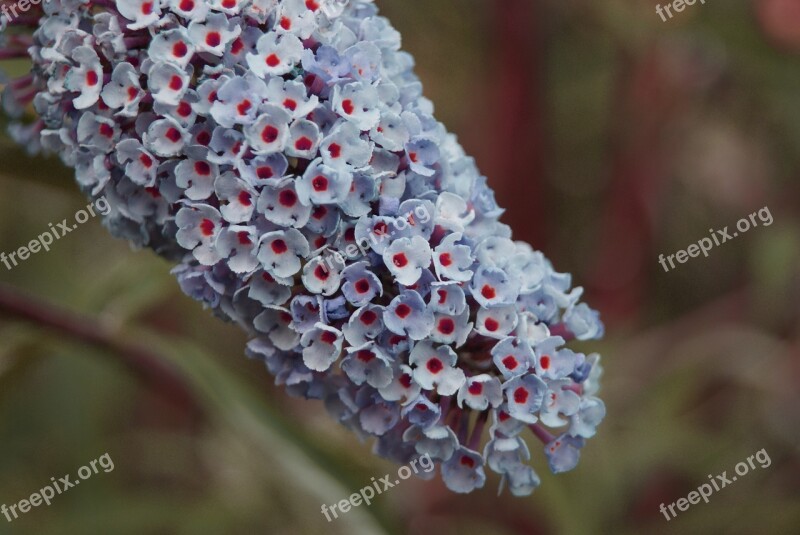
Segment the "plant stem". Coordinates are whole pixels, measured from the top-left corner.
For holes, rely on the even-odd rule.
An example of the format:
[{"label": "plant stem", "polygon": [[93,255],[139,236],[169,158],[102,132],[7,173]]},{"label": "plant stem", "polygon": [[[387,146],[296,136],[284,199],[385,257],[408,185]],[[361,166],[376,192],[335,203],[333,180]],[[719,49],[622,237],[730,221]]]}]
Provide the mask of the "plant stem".
[{"label": "plant stem", "polygon": [[5,284],[0,284],[0,315],[28,322],[67,338],[107,351],[149,388],[168,399],[180,407],[199,414],[202,410],[196,395],[188,386],[177,370],[166,364],[166,360],[141,344],[119,339],[112,330],[102,325],[97,318],[78,314],[61,308],[54,304],[20,292]]}]

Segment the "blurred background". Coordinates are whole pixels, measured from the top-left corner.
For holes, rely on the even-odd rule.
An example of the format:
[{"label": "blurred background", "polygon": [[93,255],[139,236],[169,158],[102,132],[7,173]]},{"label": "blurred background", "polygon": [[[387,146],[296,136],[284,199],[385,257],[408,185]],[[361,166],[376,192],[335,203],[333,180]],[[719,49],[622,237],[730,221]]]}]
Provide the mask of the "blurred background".
[{"label": "blurred background", "polygon": [[[798,0],[708,0],[662,22],[652,0],[376,0],[403,36],[440,119],[457,134],[496,190],[516,237],[530,241],[586,289],[586,300],[601,311],[607,327],[606,339],[580,349],[601,351],[606,371],[601,392],[609,414],[573,473],[550,475],[537,442],[530,440],[542,486],[528,499],[497,495],[498,479],[491,474],[484,489],[464,497],[448,492],[440,481],[410,480],[329,524],[320,512],[321,503],[335,503],[397,467],[372,456],[370,447],[330,420],[320,404],[286,397],[259,363],[243,358],[246,337],[236,326],[220,323],[179,291],[166,262],[111,238],[95,218],[10,272],[0,265],[0,503],[11,504],[108,452],[115,466],[9,524],[0,516],[0,534],[307,534],[316,533],[369,534],[800,533],[800,26]],[[11,252],[86,205],[69,172],[53,159],[29,158],[4,135],[0,152],[0,250]],[[658,505],[673,502],[763,448],[773,464],[756,470],[667,523]],[[666,273],[657,256],[671,254],[766,206],[775,223],[756,228]]]}]

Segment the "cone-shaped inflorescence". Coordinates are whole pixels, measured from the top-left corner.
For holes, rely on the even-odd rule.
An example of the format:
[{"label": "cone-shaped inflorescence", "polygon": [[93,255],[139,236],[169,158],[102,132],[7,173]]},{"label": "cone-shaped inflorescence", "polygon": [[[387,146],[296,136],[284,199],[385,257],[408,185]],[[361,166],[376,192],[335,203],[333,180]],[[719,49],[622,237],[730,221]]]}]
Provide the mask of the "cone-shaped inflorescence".
[{"label": "cone-shaped inflorescence", "polygon": [[459,493],[483,487],[487,464],[517,496],[528,494],[539,485],[522,432],[538,437],[553,473],[573,469],[586,438],[592,437],[606,410],[596,395],[601,369],[598,356],[579,354],[565,347],[566,340],[599,338],[604,331],[596,312],[581,303],[568,274],[556,273],[543,254],[511,239],[511,230],[497,220],[503,212],[472,160],[433,115],[407,53],[400,51],[400,36],[369,0],[55,0],[3,19],[0,59],[31,57],[33,72],[6,85],[5,110],[20,117],[30,103],[39,119],[13,124],[11,134],[28,147],[58,153],[88,195],[106,198],[112,209],[104,222],[114,234],[180,262],[174,270],[181,288],[220,316],[235,321],[254,336],[247,349],[294,395],[322,400],[332,416],[361,436],[377,436],[375,452],[403,464],[426,454],[438,463],[446,486]]}]

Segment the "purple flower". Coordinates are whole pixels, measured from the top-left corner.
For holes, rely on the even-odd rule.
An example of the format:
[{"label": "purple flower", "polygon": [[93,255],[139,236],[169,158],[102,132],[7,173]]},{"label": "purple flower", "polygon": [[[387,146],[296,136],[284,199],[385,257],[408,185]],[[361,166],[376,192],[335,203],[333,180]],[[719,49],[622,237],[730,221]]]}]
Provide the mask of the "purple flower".
[{"label": "purple flower", "polygon": [[502,386],[497,377],[487,374],[481,374],[468,378],[459,390],[457,398],[459,407],[463,407],[464,403],[470,408],[481,412],[487,409],[491,405],[494,409],[503,402]]},{"label": "purple flower", "polygon": [[602,338],[604,331],[603,325],[599,318],[599,313],[591,309],[585,303],[581,303],[571,307],[564,313],[563,319],[568,330],[579,340],[586,340]]},{"label": "purple flower", "polygon": [[[110,0],[48,2],[40,21],[15,20],[12,39],[1,39],[10,58],[27,53],[33,62],[30,74],[5,84],[6,111],[18,118],[30,99],[41,120],[9,126],[14,138],[31,149],[58,153],[86,192],[109,201],[105,224],[115,234],[180,262],[173,272],[184,292],[254,334],[247,348],[291,395],[323,400],[332,416],[362,438],[376,436],[375,453],[404,464],[424,454],[435,460],[447,487],[456,492],[470,492],[484,486],[486,465],[514,495],[528,495],[540,484],[525,441],[529,432],[546,445],[545,453],[553,473],[573,469],[586,439],[595,435],[607,409],[597,395],[602,371],[597,354],[575,353],[566,341],[599,339],[605,330],[598,314],[582,302],[569,274],[556,272],[546,256],[513,238],[488,183],[452,135],[436,120],[413,71],[413,58],[400,49],[400,35],[369,0]],[[488,444],[480,446],[489,417]],[[545,428],[561,430],[555,438]]]},{"label": "purple flower", "polygon": [[357,307],[360,307],[369,303],[376,297],[382,295],[383,291],[383,287],[379,278],[370,270],[367,262],[362,261],[350,265],[345,268],[342,273],[345,282],[342,287],[342,291],[348,302]]},{"label": "purple flower", "polygon": [[473,271],[469,268],[473,265],[474,259],[470,247],[466,245],[460,245],[457,243],[462,237],[460,233],[454,233],[447,236],[436,248],[432,256],[435,269],[438,277],[442,280],[450,280],[462,282],[470,281],[473,276]]},{"label": "purple flower", "polygon": [[302,203],[306,205],[322,205],[339,203],[345,200],[352,183],[352,174],[325,165],[321,158],[311,163],[306,171],[297,181],[298,194]]},{"label": "purple flower", "polygon": [[126,62],[116,64],[111,77],[111,82],[105,85],[100,94],[103,101],[110,109],[120,109],[116,114],[133,118],[138,112],[140,102],[145,94],[142,90],[136,70],[130,63]]},{"label": "purple flower", "polygon": [[530,374],[516,377],[503,384],[507,400],[508,414],[514,418],[532,424],[537,422],[539,418],[538,414],[542,406],[547,389],[547,384],[535,375]]},{"label": "purple flower", "polygon": [[303,51],[303,44],[294,34],[265,33],[258,41],[256,45],[256,52],[247,54],[247,64],[251,72],[262,78],[269,76],[279,76],[289,73],[296,63],[300,61]]},{"label": "purple flower", "polygon": [[368,304],[358,309],[351,315],[347,324],[343,326],[343,331],[348,342],[351,346],[358,347],[363,345],[378,338],[380,334],[384,332],[385,326],[383,320],[384,308],[378,305],[372,305]]},{"label": "purple flower", "polygon": [[342,360],[342,369],[354,384],[359,385],[366,383],[376,389],[388,386],[392,380],[392,369],[390,357],[372,341],[359,347],[352,347],[348,349],[348,356]]},{"label": "purple flower", "polygon": [[330,367],[337,359],[342,352],[343,342],[343,336],[341,332],[322,323],[317,323],[314,328],[304,333],[301,339],[303,362],[310,370],[321,372],[327,371]]},{"label": "purple flower", "polygon": [[258,261],[254,255],[257,239],[255,228],[246,226],[239,226],[235,225],[223,228],[217,236],[215,243],[215,247],[221,258],[228,260],[228,264],[231,270],[236,273],[249,273],[255,270],[258,266]]},{"label": "purple flower", "polygon": [[409,286],[417,282],[420,278],[423,268],[427,268],[431,262],[431,251],[429,243],[424,239],[418,236],[411,238],[401,238],[391,243],[383,253],[383,262],[401,285]]},{"label": "purple flower", "polygon": [[221,214],[212,207],[204,205],[182,207],[178,212],[175,221],[179,229],[176,236],[179,244],[186,249],[191,250],[195,258],[203,265],[214,265],[220,258],[214,246],[214,241],[221,228]]},{"label": "purple flower", "polygon": [[534,352],[528,343],[524,340],[513,337],[508,337],[499,342],[493,347],[491,352],[494,364],[506,379],[510,379],[527,373],[531,367],[534,359]]},{"label": "purple flower", "polygon": [[188,36],[196,46],[198,51],[211,54],[215,56],[222,56],[226,49],[228,44],[238,37],[242,30],[233,20],[229,20],[223,13],[214,13],[206,17],[204,23],[194,19],[188,26]]},{"label": "purple flower", "polygon": [[308,243],[301,233],[294,229],[290,228],[285,230],[274,231],[263,234],[259,240],[258,258],[265,271],[277,277],[290,277],[299,271],[301,267],[301,258],[307,257],[310,251]]},{"label": "purple flower", "polygon": [[433,315],[420,295],[415,290],[408,290],[393,299],[384,313],[384,323],[389,330],[397,334],[407,336],[413,340],[421,340],[428,336],[431,331]]},{"label": "purple flower", "polygon": [[404,406],[401,412],[401,416],[413,425],[417,426],[424,429],[434,425],[439,419],[441,415],[441,410],[438,404],[431,402],[425,395],[420,395],[408,404]]},{"label": "purple flower", "polygon": [[545,446],[545,452],[548,462],[550,468],[553,473],[561,473],[574,469],[580,458],[580,450],[584,446],[585,442],[583,438],[570,436],[567,433],[554,439]]},{"label": "purple flower", "polygon": [[434,390],[442,396],[450,396],[457,392],[466,381],[464,373],[460,368],[455,367],[458,358],[454,351],[448,346],[441,346],[434,348],[429,342],[420,342],[414,346],[409,358],[410,365],[414,366],[413,377],[416,383],[426,390]]},{"label": "purple flower", "polygon": [[342,86],[336,84],[332,98],[333,109],[343,118],[351,122],[361,131],[367,131],[376,126],[380,119],[380,97],[376,88],[363,82],[353,82]]},{"label": "purple flower", "polygon": [[461,445],[447,461],[442,464],[442,476],[446,485],[451,490],[458,493],[468,493],[478,488],[482,488],[485,483],[486,478],[483,466],[484,461],[482,456],[477,452],[470,450]]},{"label": "purple flower", "polygon": [[263,312],[254,319],[254,327],[260,332],[266,334],[270,342],[277,348],[283,351],[293,350],[300,340],[300,336],[292,327],[292,315],[284,308],[276,306],[265,306]]},{"label": "purple flower", "polygon": [[283,227],[303,228],[309,220],[312,211],[311,207],[301,203],[296,191],[296,181],[288,177],[284,179],[273,180],[264,185],[257,203],[258,212],[262,214],[269,221]]}]

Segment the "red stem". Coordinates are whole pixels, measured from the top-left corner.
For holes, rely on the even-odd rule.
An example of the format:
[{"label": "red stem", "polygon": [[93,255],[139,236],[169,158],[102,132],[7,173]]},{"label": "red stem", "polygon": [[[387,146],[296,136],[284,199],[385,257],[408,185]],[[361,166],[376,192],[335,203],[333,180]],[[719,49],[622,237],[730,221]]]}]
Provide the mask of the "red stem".
[{"label": "red stem", "polygon": [[60,308],[52,304],[13,289],[7,285],[0,284],[0,315],[29,322],[60,335],[107,351],[118,358],[119,362],[140,379],[144,384],[182,408],[192,409],[197,413],[201,412],[199,400],[176,370],[171,366],[165,363],[165,359],[144,346],[137,343],[118,340],[111,330],[101,325],[97,319],[76,314]]}]

